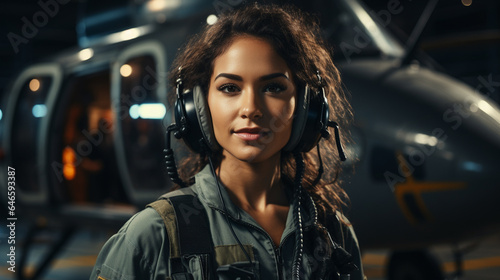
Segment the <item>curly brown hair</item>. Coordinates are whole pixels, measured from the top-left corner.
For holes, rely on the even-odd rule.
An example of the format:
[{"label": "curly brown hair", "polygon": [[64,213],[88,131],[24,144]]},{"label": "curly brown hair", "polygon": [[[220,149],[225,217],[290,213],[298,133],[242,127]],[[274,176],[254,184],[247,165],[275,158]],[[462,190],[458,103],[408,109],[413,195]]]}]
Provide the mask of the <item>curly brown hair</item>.
[{"label": "curly brown hair", "polygon": [[[285,6],[252,4],[228,14],[221,15],[215,24],[205,26],[203,30],[188,41],[178,54],[174,61],[169,74],[170,85],[175,86],[179,73],[178,67],[182,67],[182,73],[184,88],[191,88],[198,84],[208,93],[210,78],[212,74],[214,61],[217,57],[225,52],[235,38],[249,35],[263,39],[270,43],[276,51],[287,63],[293,74],[293,79],[299,87],[307,84],[313,88],[318,86],[317,70],[321,73],[323,80],[323,85],[330,108],[330,119],[337,121],[341,128],[347,128],[352,118],[352,112],[351,107],[341,87],[340,73],[333,63],[331,50],[321,38],[319,24],[309,15],[292,6]],[[319,164],[316,149],[302,154],[305,164],[303,186],[316,203],[320,219],[326,214],[342,208],[349,199],[341,187],[338,178],[341,168],[339,157],[336,149],[334,136],[328,139],[320,141],[322,158],[326,162],[324,174],[319,182],[315,185],[312,185],[318,173]],[[185,181],[201,170],[207,162],[207,156],[196,155],[188,157],[181,163],[180,170],[181,178]],[[293,181],[296,165],[292,154],[282,151],[281,166],[282,174]],[[349,139],[347,133],[342,133],[341,140],[344,145]]]}]

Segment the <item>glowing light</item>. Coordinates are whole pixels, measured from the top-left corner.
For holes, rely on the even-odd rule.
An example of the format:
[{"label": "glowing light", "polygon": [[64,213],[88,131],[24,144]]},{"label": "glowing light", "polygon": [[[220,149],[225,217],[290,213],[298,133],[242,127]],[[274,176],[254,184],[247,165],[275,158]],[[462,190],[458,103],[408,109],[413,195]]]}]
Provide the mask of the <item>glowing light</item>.
[{"label": "glowing light", "polygon": [[139,105],[135,104],[136,105],[132,105],[129,110],[129,115],[130,113],[131,118],[135,119],[139,118]]},{"label": "glowing light", "polygon": [[126,30],[119,33],[120,40],[124,41],[131,40],[138,37],[142,34],[141,30],[138,28],[133,28]]},{"label": "glowing light", "polygon": [[218,21],[218,17],[216,15],[212,14],[208,16],[206,20],[207,24],[212,25],[216,23]]},{"label": "glowing light", "polygon": [[47,112],[47,109],[45,105],[43,104],[35,104],[32,109],[32,113],[35,118],[40,118],[45,116]]},{"label": "glowing light", "polygon": [[465,6],[470,6],[472,4],[472,0],[462,0],[462,4]]},{"label": "glowing light", "polygon": [[29,83],[29,87],[32,92],[35,92],[39,90],[40,88],[41,83],[40,82],[38,79],[32,79]]},{"label": "glowing light", "polygon": [[75,159],[76,159],[75,152],[71,147],[65,147],[63,151],[62,159],[63,163],[63,176],[64,176],[66,180],[73,180],[76,174],[76,169],[74,165]]},{"label": "glowing light", "polygon": [[3,115],[1,108],[0,111],[0,121],[2,119]]},{"label": "glowing light", "polygon": [[181,6],[181,1],[179,0],[150,0],[146,5],[147,9],[152,12],[157,12],[165,10],[172,10],[177,8]]},{"label": "glowing light", "polygon": [[436,146],[438,143],[439,142],[437,138],[436,137],[418,133],[414,136],[414,141],[419,144],[432,146]]},{"label": "glowing light", "polygon": [[468,161],[464,162],[463,162],[462,166],[465,170],[477,172],[481,172],[483,168],[482,165],[474,162]]},{"label": "glowing light", "polygon": [[136,104],[131,106],[129,110],[129,115],[130,113],[131,118],[136,119],[140,118],[145,119],[163,119],[166,113],[166,109],[164,105],[160,103],[145,103],[140,105]]},{"label": "glowing light", "polygon": [[500,114],[497,109],[496,109],[486,101],[484,100],[480,100],[477,105],[480,110],[487,114],[499,123],[500,123]]},{"label": "glowing light", "polygon": [[163,119],[166,113],[166,109],[164,105],[160,103],[154,103],[146,104],[147,103],[140,105],[139,110],[139,114],[141,118],[146,119]]},{"label": "glowing light", "polygon": [[118,32],[105,36],[101,39],[100,38],[99,43],[104,44],[112,44],[137,38],[138,37],[148,33],[152,31],[153,29],[151,25],[146,25],[144,26],[138,27]]},{"label": "glowing light", "polygon": [[79,57],[81,61],[85,61],[88,60],[93,57],[94,53],[93,49],[91,48],[81,50],[78,54],[78,58]]},{"label": "glowing light", "polygon": [[132,73],[133,69],[132,68],[129,64],[125,64],[120,67],[120,74],[124,77],[129,77]]}]

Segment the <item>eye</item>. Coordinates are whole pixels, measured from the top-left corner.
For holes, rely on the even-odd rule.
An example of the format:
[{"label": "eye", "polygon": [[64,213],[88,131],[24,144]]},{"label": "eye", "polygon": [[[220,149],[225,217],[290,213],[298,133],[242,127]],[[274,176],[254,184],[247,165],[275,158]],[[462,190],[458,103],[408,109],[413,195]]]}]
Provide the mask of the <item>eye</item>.
[{"label": "eye", "polygon": [[225,84],[219,87],[218,86],[218,90],[225,93],[234,93],[239,91],[240,90],[236,85],[232,84]]},{"label": "eye", "polygon": [[283,85],[279,83],[273,83],[266,85],[264,88],[264,92],[277,93],[279,93],[286,90],[287,89],[286,86]]}]

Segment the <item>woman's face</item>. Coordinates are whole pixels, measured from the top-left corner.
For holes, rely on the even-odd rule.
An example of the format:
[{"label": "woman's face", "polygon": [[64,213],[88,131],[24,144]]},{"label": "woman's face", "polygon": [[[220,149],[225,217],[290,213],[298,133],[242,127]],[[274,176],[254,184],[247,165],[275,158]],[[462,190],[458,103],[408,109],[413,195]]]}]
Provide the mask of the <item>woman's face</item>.
[{"label": "woman's face", "polygon": [[208,103],[210,110],[216,139],[223,149],[223,157],[232,158],[247,162],[261,162],[279,155],[281,150],[289,140],[292,126],[292,122],[296,99],[296,87],[292,78],[292,73],[285,61],[281,58],[267,41],[254,37],[237,37],[225,52],[214,60],[214,67],[209,86]]}]

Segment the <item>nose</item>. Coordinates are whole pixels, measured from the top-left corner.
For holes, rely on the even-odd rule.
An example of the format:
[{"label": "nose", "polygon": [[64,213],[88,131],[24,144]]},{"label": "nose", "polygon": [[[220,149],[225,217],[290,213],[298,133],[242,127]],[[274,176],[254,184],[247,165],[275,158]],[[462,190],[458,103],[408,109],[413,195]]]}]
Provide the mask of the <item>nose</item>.
[{"label": "nose", "polygon": [[262,107],[262,102],[261,97],[256,90],[252,87],[245,90],[241,96],[240,117],[247,119],[247,118],[252,120],[261,118],[263,114],[261,109]]}]

